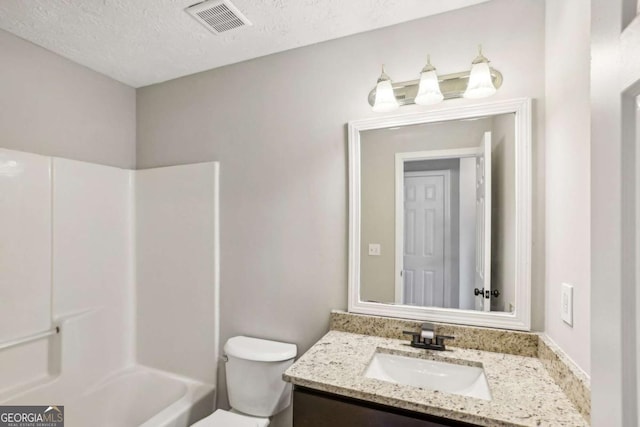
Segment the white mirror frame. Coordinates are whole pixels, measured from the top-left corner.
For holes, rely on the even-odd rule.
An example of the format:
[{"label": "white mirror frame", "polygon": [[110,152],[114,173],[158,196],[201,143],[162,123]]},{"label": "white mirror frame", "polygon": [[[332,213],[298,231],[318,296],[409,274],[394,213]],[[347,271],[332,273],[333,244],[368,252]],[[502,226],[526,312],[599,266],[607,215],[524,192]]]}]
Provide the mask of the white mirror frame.
[{"label": "white mirror frame", "polygon": [[[531,265],[532,165],[532,101],[528,98],[517,99],[428,111],[350,121],[348,125],[349,145],[349,247],[348,312],[400,318],[529,331],[531,327]],[[516,228],[515,309],[513,313],[501,312],[486,312],[446,308],[399,305],[362,301],[360,297],[360,247],[361,232],[360,221],[361,207],[360,132],[370,130],[496,115],[515,112]]]}]

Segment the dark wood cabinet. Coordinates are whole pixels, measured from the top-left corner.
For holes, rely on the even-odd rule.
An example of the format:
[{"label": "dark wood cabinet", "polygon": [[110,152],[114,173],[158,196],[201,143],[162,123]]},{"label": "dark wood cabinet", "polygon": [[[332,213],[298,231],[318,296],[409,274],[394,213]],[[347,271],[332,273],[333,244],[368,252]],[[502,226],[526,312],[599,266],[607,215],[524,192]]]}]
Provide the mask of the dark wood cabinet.
[{"label": "dark wood cabinet", "polygon": [[367,427],[470,427],[474,425],[469,424],[373,403],[327,393],[296,386],[294,390],[293,407],[293,427],[356,427],[360,426]]}]

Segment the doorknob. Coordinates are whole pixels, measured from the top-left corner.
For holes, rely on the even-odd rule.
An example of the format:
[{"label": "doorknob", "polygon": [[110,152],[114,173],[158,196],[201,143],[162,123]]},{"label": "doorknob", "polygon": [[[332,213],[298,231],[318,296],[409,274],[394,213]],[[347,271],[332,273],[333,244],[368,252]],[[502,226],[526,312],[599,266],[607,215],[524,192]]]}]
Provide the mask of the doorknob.
[{"label": "doorknob", "polygon": [[496,298],[500,296],[500,291],[496,289],[491,291],[487,290],[485,292],[484,288],[478,289],[479,288],[474,288],[474,295],[477,296],[481,295],[482,296],[486,299],[490,299],[490,296],[496,297]]}]

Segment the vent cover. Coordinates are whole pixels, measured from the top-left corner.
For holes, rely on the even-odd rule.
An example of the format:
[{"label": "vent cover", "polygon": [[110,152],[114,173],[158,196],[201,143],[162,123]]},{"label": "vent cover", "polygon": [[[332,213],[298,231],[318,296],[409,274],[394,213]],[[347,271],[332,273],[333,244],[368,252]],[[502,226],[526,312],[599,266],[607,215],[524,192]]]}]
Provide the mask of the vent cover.
[{"label": "vent cover", "polygon": [[218,34],[239,28],[252,25],[250,21],[228,0],[210,0],[189,7],[185,10],[188,13],[209,30],[215,34]]}]

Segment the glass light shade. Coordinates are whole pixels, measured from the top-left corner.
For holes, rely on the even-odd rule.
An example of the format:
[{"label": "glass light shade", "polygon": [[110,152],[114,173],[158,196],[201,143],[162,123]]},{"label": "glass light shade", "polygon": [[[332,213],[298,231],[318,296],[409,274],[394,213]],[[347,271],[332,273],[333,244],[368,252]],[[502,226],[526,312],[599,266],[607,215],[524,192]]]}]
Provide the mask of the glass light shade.
[{"label": "glass light shade", "polygon": [[377,83],[376,90],[375,101],[372,110],[375,112],[387,112],[395,110],[400,107],[394,93],[392,85],[391,80],[381,80]]},{"label": "glass light shade", "polygon": [[478,62],[474,61],[471,70],[467,88],[463,95],[464,98],[469,98],[474,99],[487,97],[496,93],[496,89],[493,83],[488,62],[485,58],[485,61]]},{"label": "glass light shade", "polygon": [[415,103],[421,105],[429,105],[439,103],[445,98],[441,92],[437,75],[434,69],[427,71],[423,71],[420,76],[420,80],[417,94],[414,100]]}]

